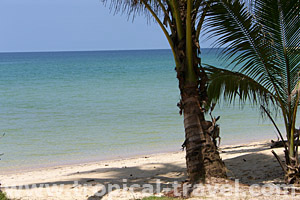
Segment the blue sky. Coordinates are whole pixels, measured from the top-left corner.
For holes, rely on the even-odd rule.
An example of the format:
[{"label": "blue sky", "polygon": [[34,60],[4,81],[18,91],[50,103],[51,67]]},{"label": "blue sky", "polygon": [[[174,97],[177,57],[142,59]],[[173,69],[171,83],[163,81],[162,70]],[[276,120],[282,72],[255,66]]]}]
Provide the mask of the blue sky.
[{"label": "blue sky", "polygon": [[[144,16],[137,16],[134,22],[125,15],[111,13],[108,7],[105,7],[100,0],[0,0],[0,52],[47,51],[66,51],[89,50],[114,50],[137,49],[164,49],[169,48],[168,43],[158,25],[154,23],[148,24]],[[201,47],[208,47],[210,42],[205,42]]]}]

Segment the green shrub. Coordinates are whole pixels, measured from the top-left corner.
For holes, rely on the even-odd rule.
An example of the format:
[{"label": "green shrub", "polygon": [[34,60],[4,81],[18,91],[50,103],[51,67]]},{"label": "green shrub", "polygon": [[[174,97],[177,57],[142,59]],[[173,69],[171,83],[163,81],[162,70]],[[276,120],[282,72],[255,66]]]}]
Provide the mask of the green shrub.
[{"label": "green shrub", "polygon": [[146,197],[141,200],[182,200],[178,198],[164,197],[157,197],[154,196],[150,197]]},{"label": "green shrub", "polygon": [[5,192],[4,194],[1,190],[0,193],[0,200],[10,200],[6,197]]}]

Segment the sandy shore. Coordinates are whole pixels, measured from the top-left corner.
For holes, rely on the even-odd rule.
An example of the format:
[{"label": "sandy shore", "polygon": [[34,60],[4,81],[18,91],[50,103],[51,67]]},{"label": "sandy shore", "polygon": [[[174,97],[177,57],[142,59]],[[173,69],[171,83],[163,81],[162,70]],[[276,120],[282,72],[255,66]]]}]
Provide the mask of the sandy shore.
[{"label": "sandy shore", "polygon": [[[154,193],[159,196],[167,192],[176,182],[180,183],[186,180],[185,163],[185,152],[174,152],[146,156],[142,156],[120,160],[106,161],[76,165],[46,168],[33,171],[14,173],[16,174],[1,174],[0,179],[2,186],[2,190],[5,191],[8,197],[14,199],[42,200],[50,199],[67,200],[76,199],[80,200],[87,199],[141,199],[142,197],[149,196],[152,188]],[[227,146],[221,148],[221,155],[228,169],[229,180],[214,180],[214,186],[219,183],[235,186],[239,183],[239,188],[229,188],[227,194],[218,187],[215,194],[201,193],[201,196],[193,199],[200,199],[205,196],[206,199],[270,199],[270,195],[272,199],[300,199],[300,196],[283,195],[270,194],[271,188],[264,185],[268,183],[277,184],[283,184],[283,173],[279,165],[271,152],[269,143],[265,141],[247,144]],[[267,195],[256,193],[254,197],[251,192],[250,184],[256,184],[255,191],[259,190],[267,193]],[[280,148],[274,150],[282,157],[283,155],[283,150]],[[236,190],[238,194],[231,192]],[[118,186],[123,189],[118,190]],[[238,182],[234,180],[238,178]]]}]

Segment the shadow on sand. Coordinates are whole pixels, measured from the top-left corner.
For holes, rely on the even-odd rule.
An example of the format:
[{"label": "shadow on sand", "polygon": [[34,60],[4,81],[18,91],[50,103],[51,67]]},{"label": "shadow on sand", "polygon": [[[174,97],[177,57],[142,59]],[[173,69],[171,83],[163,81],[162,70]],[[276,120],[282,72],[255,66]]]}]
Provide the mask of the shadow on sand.
[{"label": "shadow on sand", "polygon": [[[42,184],[47,184],[51,185],[56,184],[64,184],[71,187],[74,187],[74,181],[78,181],[78,184],[84,185],[85,184],[95,185],[99,184],[103,185],[107,188],[109,184],[117,184],[122,186],[125,183],[129,186],[133,184],[143,185],[144,184],[151,184],[155,190],[157,189],[156,184],[157,179],[159,179],[161,188],[172,188],[172,184],[176,181],[180,183],[187,179],[185,165],[179,166],[172,164],[150,163],[149,164],[137,167],[126,167],[110,168],[109,166],[105,168],[100,168],[89,171],[83,171],[66,175],[66,181],[36,183],[37,185]],[[254,148],[243,151],[241,149],[237,148],[230,149],[230,152],[225,152],[233,158],[224,160],[225,163],[228,169],[228,175],[230,179],[239,179],[239,182],[245,184],[262,184],[269,181],[273,183],[283,183],[283,173],[275,158],[271,155],[267,155],[257,152],[269,148],[266,146],[262,146],[258,149]],[[102,197],[98,197],[95,195],[87,198],[87,200],[103,199]],[[76,174],[79,178],[70,178]],[[246,153],[241,156],[240,153]],[[240,154],[235,156],[234,154]],[[67,179],[69,175],[70,179]],[[126,182],[123,182],[125,178]]]},{"label": "shadow on sand", "polygon": [[[66,181],[45,182],[35,183],[37,186],[43,184],[49,184],[50,186],[64,184],[65,187],[74,188],[74,181],[80,185],[84,185],[86,184],[91,186],[102,185],[106,188],[105,190],[109,189],[108,184],[115,184],[121,186],[121,190],[124,183],[129,187],[134,184],[140,185],[141,187],[137,187],[134,191],[140,191],[144,188],[141,188],[144,184],[151,184],[155,191],[159,192],[164,188],[172,188],[172,184],[176,181],[181,182],[186,179],[186,173],[184,167],[171,164],[152,163],[141,167],[136,167],[100,168],[88,171],[82,171],[66,175]],[[87,198],[89,200],[102,199],[102,195],[101,197],[95,195]],[[72,178],[68,179],[68,175],[69,177],[76,175],[80,176],[82,178]],[[160,189],[157,185],[157,180],[161,181],[160,182]],[[6,186],[9,187],[15,187],[19,188],[19,186]],[[105,175],[109,173],[109,178]],[[103,194],[100,190],[99,193]],[[107,193],[105,191],[104,195]]]},{"label": "shadow on sand", "polygon": [[283,184],[283,178],[284,174],[282,170],[274,156],[257,153],[255,154],[248,154],[228,159],[224,161],[226,166],[228,170],[228,176],[232,179],[239,179],[239,183],[250,184],[263,184],[269,182],[276,184]]}]

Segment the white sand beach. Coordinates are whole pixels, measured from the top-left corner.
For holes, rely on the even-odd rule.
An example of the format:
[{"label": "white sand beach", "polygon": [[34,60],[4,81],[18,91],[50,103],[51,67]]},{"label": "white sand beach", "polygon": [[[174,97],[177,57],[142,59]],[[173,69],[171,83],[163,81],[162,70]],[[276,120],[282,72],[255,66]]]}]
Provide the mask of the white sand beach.
[{"label": "white sand beach", "polygon": [[[40,200],[53,199],[61,200],[76,199],[80,200],[87,199],[141,199],[144,197],[154,195],[143,191],[145,184],[152,184],[155,195],[162,195],[168,192],[174,182],[180,183],[186,180],[185,157],[185,152],[174,152],[128,158],[120,160],[105,161],[75,165],[46,168],[30,171],[19,172],[8,174],[1,174],[0,177],[2,189],[9,198],[16,199]],[[205,199],[270,199],[270,195],[258,194],[253,198],[249,192],[249,185],[254,184],[260,184],[255,188],[260,191],[263,186],[264,192],[269,190],[262,184],[284,184],[283,173],[278,163],[272,154],[269,142],[265,141],[254,143],[220,147],[222,157],[228,169],[228,180],[214,180],[214,184],[222,183],[235,184],[233,180],[238,179],[240,187],[238,191],[239,195],[235,194],[226,194],[219,192],[210,196],[206,194]],[[282,195],[276,195],[272,194],[271,199],[300,199],[300,196]],[[112,188],[111,184],[118,184],[121,189],[117,189],[112,192],[106,192]],[[280,147],[274,150],[282,157],[284,152]],[[135,190],[127,190],[123,188],[131,187]],[[200,199],[204,196],[193,198],[191,199]]]}]

